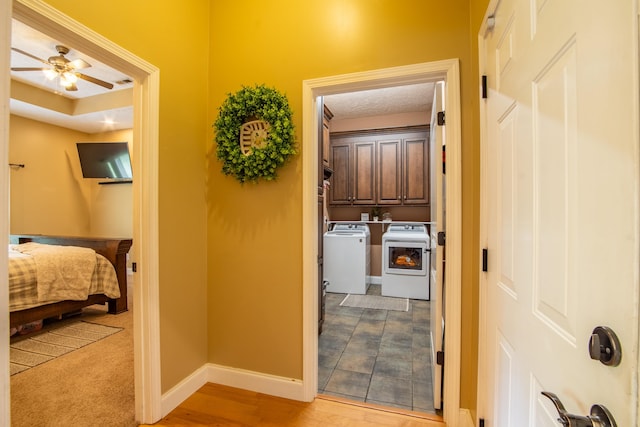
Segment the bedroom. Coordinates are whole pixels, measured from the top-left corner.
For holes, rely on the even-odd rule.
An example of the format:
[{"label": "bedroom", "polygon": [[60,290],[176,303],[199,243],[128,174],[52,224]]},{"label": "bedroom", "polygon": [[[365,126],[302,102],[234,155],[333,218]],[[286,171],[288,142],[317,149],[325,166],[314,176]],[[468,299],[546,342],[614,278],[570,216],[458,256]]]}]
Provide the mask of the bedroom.
[{"label": "bedroom", "polygon": [[[38,234],[62,236],[109,237],[131,237],[133,209],[132,190],[130,182],[117,185],[99,185],[105,180],[83,178],[76,146],[77,142],[123,142],[133,143],[131,127],[132,115],[131,98],[132,92],[130,83],[119,88],[118,95],[99,96],[96,92],[79,85],[80,96],[93,95],[89,100],[75,102],[73,98],[62,98],[67,103],[75,103],[73,107],[84,112],[63,122],[51,119],[63,115],[49,112],[40,120],[36,120],[42,115],[34,113],[33,106],[28,107],[26,101],[36,99],[42,105],[51,105],[52,100],[60,97],[27,85],[18,77],[14,77],[11,102],[9,160],[13,165],[10,169],[11,192],[10,197],[10,234]],[[13,399],[14,421],[20,421],[19,415],[29,408],[30,403],[24,399]],[[129,332],[120,339],[129,348],[120,347],[123,353],[132,353],[131,337]],[[112,117],[117,116],[116,123],[104,123],[107,114],[104,109],[119,108]],[[16,42],[23,50],[48,57],[32,46],[24,46]],[[131,327],[131,312],[124,314],[124,325]],[[30,40],[34,39],[33,30],[14,25],[18,29],[29,32]],[[129,392],[133,392],[133,371],[127,374],[131,386]],[[133,418],[133,402],[129,402],[129,414]],[[19,52],[14,52],[17,61],[24,60]],[[128,292],[129,307],[133,292]],[[19,384],[13,392],[21,392]],[[44,109],[36,109],[40,114]],[[65,104],[58,101],[57,105]]]},{"label": "bedroom", "polygon": [[[12,234],[37,233],[54,235],[103,236],[131,236],[129,231],[132,215],[130,185],[98,185],[96,180],[83,180],[79,171],[69,165],[78,163],[74,140],[80,137],[87,139],[91,135],[11,115],[11,138],[10,151],[11,159],[17,159],[26,166],[11,172],[12,192],[12,218],[19,218],[18,224],[12,228]],[[30,400],[14,398],[12,412],[13,421],[19,421],[26,411],[32,416],[34,411]],[[12,377],[12,392],[19,396],[23,388],[21,375],[33,376],[39,368],[33,368],[34,373],[28,372]],[[128,131],[100,135],[100,140],[108,140],[109,136],[120,140]],[[122,353],[132,353],[132,342],[124,343],[128,347],[119,346],[118,351]],[[127,317],[129,329],[132,325],[131,311],[114,317]],[[42,392],[46,393],[47,378],[43,378]],[[64,366],[63,357],[55,361],[60,366]],[[132,385],[133,381],[132,369],[127,375]],[[129,412],[133,417],[133,402]],[[109,213],[109,206],[117,211]],[[133,293],[129,291],[129,305]],[[28,174],[29,168],[33,169],[34,174]],[[29,141],[41,141],[34,144]],[[120,340],[125,337],[116,337]]]}]

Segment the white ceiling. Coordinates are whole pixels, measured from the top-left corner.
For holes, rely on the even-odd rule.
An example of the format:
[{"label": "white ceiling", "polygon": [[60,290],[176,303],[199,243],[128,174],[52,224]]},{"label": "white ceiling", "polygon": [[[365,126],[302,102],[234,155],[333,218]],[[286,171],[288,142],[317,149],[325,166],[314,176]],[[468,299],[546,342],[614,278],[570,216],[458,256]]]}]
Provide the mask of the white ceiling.
[{"label": "white ceiling", "polygon": [[[133,108],[131,104],[133,83],[131,78],[99,61],[68,46],[71,50],[65,57],[71,61],[81,58],[92,66],[82,69],[82,73],[114,84],[114,88],[110,90],[98,85],[79,79],[77,83],[78,91],[66,91],[54,81],[47,80],[41,71],[11,71],[12,85],[11,113],[87,133],[95,133],[111,130],[128,129],[133,126]],[[409,112],[430,112],[434,83],[419,84],[325,96],[324,101],[334,115],[334,119],[345,119],[387,115]],[[45,61],[52,56],[57,56],[56,45],[61,44],[48,36],[14,19],[12,23],[12,47],[17,48]],[[11,57],[11,67],[48,67],[42,62],[12,50]],[[122,96],[113,96],[117,91]]]},{"label": "white ceiling", "polygon": [[[132,88],[133,83],[131,78],[99,61],[73,49],[70,45],[70,51],[65,57],[70,60],[82,59],[89,63],[92,67],[81,69],[83,74],[115,84],[112,90],[81,79],[77,83],[78,91],[66,91],[58,85],[57,80],[48,80],[42,71],[11,71],[12,87],[10,105],[11,113],[21,116],[57,125],[87,133],[95,133],[109,130],[130,129],[133,125]],[[56,45],[61,44],[48,36],[18,21],[13,18],[11,46],[26,52],[45,61],[52,56],[57,56]],[[11,67],[31,67],[48,68],[46,64],[21,53],[11,51]]]}]

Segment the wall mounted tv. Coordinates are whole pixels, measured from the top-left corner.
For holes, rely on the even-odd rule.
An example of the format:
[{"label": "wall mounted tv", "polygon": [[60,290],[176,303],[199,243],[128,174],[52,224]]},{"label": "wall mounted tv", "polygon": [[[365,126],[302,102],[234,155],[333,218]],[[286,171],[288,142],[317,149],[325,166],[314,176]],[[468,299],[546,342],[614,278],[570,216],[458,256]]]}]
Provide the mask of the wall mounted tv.
[{"label": "wall mounted tv", "polygon": [[131,182],[132,178],[132,170],[128,146],[128,142],[78,142],[77,148],[83,175],[84,178],[96,178],[114,180],[110,182]]}]

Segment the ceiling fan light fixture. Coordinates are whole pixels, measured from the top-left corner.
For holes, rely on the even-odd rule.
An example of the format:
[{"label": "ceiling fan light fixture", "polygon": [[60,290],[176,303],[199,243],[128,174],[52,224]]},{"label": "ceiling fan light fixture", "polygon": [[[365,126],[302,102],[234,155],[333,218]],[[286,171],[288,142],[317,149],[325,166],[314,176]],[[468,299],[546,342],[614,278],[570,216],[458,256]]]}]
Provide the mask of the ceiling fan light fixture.
[{"label": "ceiling fan light fixture", "polygon": [[58,73],[53,69],[45,69],[44,68],[43,73],[48,80],[54,80],[58,75]]},{"label": "ceiling fan light fixture", "polygon": [[74,91],[78,90],[76,84],[79,78],[107,89],[113,89],[113,84],[88,75],[75,71],[79,69],[91,67],[89,63],[82,59],[78,59],[70,61],[63,56],[70,51],[67,47],[57,44],[56,49],[59,55],[49,57],[47,61],[27,52],[14,47],[10,48],[14,51],[38,61],[50,66],[51,68],[21,67],[12,67],[11,71],[38,71],[42,70],[46,78],[51,81],[57,80],[57,84],[69,91]]},{"label": "ceiling fan light fixture", "polygon": [[76,75],[74,73],[70,72],[65,72],[61,74],[61,79],[64,80],[69,83],[76,83],[78,79]]},{"label": "ceiling fan light fixture", "polygon": [[62,87],[64,87],[66,91],[77,91],[78,89],[76,85],[77,77],[74,75],[70,73],[62,73],[59,77],[59,82]]}]

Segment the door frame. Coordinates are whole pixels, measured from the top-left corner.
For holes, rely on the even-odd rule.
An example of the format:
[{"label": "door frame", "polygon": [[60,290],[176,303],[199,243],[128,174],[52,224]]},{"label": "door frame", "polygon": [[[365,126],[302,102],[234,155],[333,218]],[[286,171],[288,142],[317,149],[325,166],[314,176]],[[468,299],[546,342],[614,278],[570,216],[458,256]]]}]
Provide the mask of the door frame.
[{"label": "door frame", "polygon": [[[486,355],[486,333],[487,281],[486,274],[480,272],[479,277],[478,341],[478,371],[476,405],[476,418],[475,423],[484,416],[487,404],[484,390],[488,375],[485,371]],[[480,185],[479,228],[479,252],[482,253],[482,249],[487,247],[487,224],[486,213],[488,208],[485,195],[487,190],[487,174],[486,170],[487,158],[486,150],[487,140],[485,123],[486,119],[486,103],[481,99],[479,105],[480,133]],[[480,80],[485,72],[486,60],[486,46],[485,37],[488,31],[492,29],[489,25],[489,18],[495,13],[499,0],[490,0],[478,33],[478,71]]]},{"label": "door frame", "polygon": [[307,80],[302,82],[303,108],[303,147],[305,154],[302,159],[303,205],[303,343],[303,400],[312,401],[317,395],[318,349],[318,338],[317,321],[318,317],[317,264],[317,232],[319,219],[317,215],[318,133],[318,97],[332,94],[446,80],[445,103],[447,111],[447,181],[446,214],[447,234],[445,283],[447,283],[447,297],[444,310],[447,321],[445,332],[446,349],[445,354],[444,420],[451,425],[459,425],[460,409],[461,268],[461,111],[459,59],[437,61]]},{"label": "door frame", "polygon": [[[132,259],[139,265],[134,277],[134,299],[137,305],[134,314],[134,363],[136,420],[145,423],[153,423],[161,418],[161,395],[159,313],[158,203],[159,69],[55,9],[37,0],[15,0],[1,3],[5,6],[0,9],[0,20],[4,25],[5,31],[0,43],[0,65],[8,69],[10,64],[11,18],[15,17],[35,28],[45,29],[48,34],[125,73],[134,78],[134,94],[133,98],[134,114],[132,154],[133,169],[137,172],[133,185],[133,236]],[[0,205],[5,212],[9,212],[9,176],[8,169],[10,76],[8,72],[0,85],[0,102],[2,106],[2,114],[0,118],[0,158],[2,162],[4,180],[0,187]],[[0,424],[10,425],[10,386],[8,346],[0,346],[0,362],[5,368],[1,370],[0,376],[3,386],[0,392],[0,412],[6,415],[0,417]],[[8,343],[8,292],[3,288],[0,293],[0,328]],[[0,218],[0,242],[7,243],[9,231],[8,214]],[[8,274],[6,253],[0,256],[0,274]]]}]

